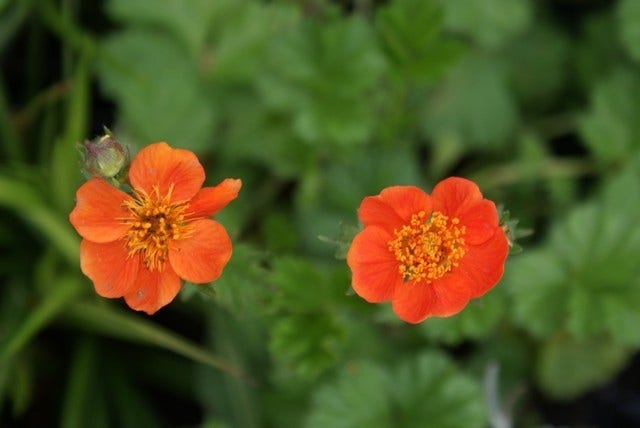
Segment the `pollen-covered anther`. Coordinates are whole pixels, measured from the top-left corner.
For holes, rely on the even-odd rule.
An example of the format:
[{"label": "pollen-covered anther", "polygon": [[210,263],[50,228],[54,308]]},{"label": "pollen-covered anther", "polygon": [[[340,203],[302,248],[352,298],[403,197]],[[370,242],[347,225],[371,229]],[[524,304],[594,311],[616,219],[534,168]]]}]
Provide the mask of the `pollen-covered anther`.
[{"label": "pollen-covered anther", "polygon": [[130,227],[125,239],[129,255],[140,254],[145,265],[150,271],[157,270],[162,271],[167,261],[171,241],[189,237],[193,231],[193,227],[184,222],[185,214],[188,204],[181,202],[171,202],[172,186],[165,196],[161,196],[158,187],[154,187],[153,192],[149,194],[141,190],[136,190],[133,198],[124,203],[129,212],[129,216],[121,220]]},{"label": "pollen-covered anther", "polygon": [[464,236],[466,231],[464,226],[460,226],[458,218],[450,218],[438,211],[433,211],[428,217],[426,212],[420,211],[419,213],[412,215],[410,223],[394,231],[395,238],[389,241],[388,247],[399,262],[399,272],[402,276],[404,281],[416,281],[424,280],[428,283],[443,276],[459,265],[459,261],[465,254]]}]

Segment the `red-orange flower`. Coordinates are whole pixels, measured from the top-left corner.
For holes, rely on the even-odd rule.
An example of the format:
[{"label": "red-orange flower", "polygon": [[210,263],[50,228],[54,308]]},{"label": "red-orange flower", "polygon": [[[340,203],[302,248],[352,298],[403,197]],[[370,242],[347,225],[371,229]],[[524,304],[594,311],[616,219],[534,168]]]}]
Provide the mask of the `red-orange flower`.
[{"label": "red-orange flower", "polygon": [[415,186],[395,186],[384,189],[379,195],[364,198],[357,213],[365,228],[355,236],[347,255],[347,262],[352,271],[352,285],[356,293],[369,302],[382,302],[391,300],[394,312],[402,319],[411,323],[418,323],[430,316],[450,316],[462,310],[471,299],[482,296],[496,284],[502,276],[508,251],[508,243],[503,229],[499,227],[497,211],[493,202],[484,198],[474,182],[454,176],[438,183],[430,196]]},{"label": "red-orange flower", "polygon": [[237,197],[242,184],[240,179],[226,179],[216,186],[202,188],[205,178],[205,171],[193,152],[182,149],[174,149],[162,141],[143,148],[133,160],[129,172],[133,196],[113,187],[101,178],[92,178],[78,189],[76,205],[68,218],[83,239],[80,249],[81,269],[92,281],[98,294],[110,298],[124,297],[131,308],[152,314],[173,300],[180,290],[182,279],[195,283],[206,283],[217,279],[230,258],[232,250],[230,238],[221,224],[209,218]]}]

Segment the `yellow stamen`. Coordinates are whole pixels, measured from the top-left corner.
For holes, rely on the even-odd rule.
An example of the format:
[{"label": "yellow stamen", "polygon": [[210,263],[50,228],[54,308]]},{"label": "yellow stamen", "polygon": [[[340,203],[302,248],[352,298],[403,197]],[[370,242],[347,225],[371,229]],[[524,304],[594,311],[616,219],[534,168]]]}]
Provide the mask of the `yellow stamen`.
[{"label": "yellow stamen", "polygon": [[124,204],[129,211],[129,216],[120,220],[130,226],[126,236],[126,245],[131,256],[137,253],[141,255],[143,262],[148,269],[152,271],[156,269],[162,272],[167,261],[171,241],[187,237],[193,233],[193,227],[185,222],[185,214],[188,204],[184,202],[171,202],[172,185],[166,195],[160,196],[159,186],[154,186],[152,193],[148,194],[142,190],[136,189],[133,199],[127,200]]},{"label": "yellow stamen", "polygon": [[459,265],[458,261],[463,257],[466,251],[463,237],[466,232],[465,226],[459,226],[459,219],[449,217],[437,211],[432,212],[428,219],[426,212],[422,211],[412,216],[410,223],[399,229],[394,230],[395,238],[389,241],[388,248],[393,253],[400,264],[399,271],[405,281],[417,281],[424,280],[428,283],[443,276]]}]

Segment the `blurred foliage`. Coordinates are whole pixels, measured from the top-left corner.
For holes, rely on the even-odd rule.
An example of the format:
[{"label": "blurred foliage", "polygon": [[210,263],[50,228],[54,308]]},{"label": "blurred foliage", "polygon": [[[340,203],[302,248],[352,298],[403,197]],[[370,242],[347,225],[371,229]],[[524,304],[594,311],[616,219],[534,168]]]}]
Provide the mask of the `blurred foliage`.
[{"label": "blurred foliage", "polygon": [[[640,215],[640,43],[640,5],[637,1],[433,0],[187,0],[158,0],[82,2],[75,0],[6,0],[0,2],[0,304],[0,426],[49,426],[352,427],[597,426],[603,419],[612,426],[639,426],[637,414],[598,400],[614,391],[638,406],[636,391],[626,389],[625,373],[637,373],[640,342],[640,232],[634,226]],[[219,280],[209,285],[185,284],[179,298],[152,318],[96,296],[78,266],[79,240],[67,219],[81,177],[77,144],[101,133],[104,124],[134,152],[158,139],[196,152],[206,168],[208,186],[228,177],[243,178],[241,196],[217,216],[234,241],[233,257]],[[454,317],[428,320],[418,326],[405,325],[392,314],[388,304],[370,305],[352,293],[344,256],[357,227],[357,209],[362,198],[394,184],[414,184],[429,191],[433,184],[451,174],[475,179],[486,196],[508,209],[523,230],[534,229],[534,235],[518,241],[525,251],[509,258],[502,283]],[[497,367],[499,375],[489,386],[487,373]]]}]

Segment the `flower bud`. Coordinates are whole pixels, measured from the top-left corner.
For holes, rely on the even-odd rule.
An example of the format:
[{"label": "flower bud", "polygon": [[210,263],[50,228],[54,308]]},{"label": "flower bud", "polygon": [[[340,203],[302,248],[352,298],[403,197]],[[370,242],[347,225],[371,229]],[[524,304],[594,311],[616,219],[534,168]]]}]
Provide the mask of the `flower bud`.
[{"label": "flower bud", "polygon": [[81,152],[83,156],[83,172],[89,177],[100,177],[119,185],[125,176],[130,162],[130,157],[128,149],[124,147],[109,133],[92,141],[85,140],[81,147]]}]

